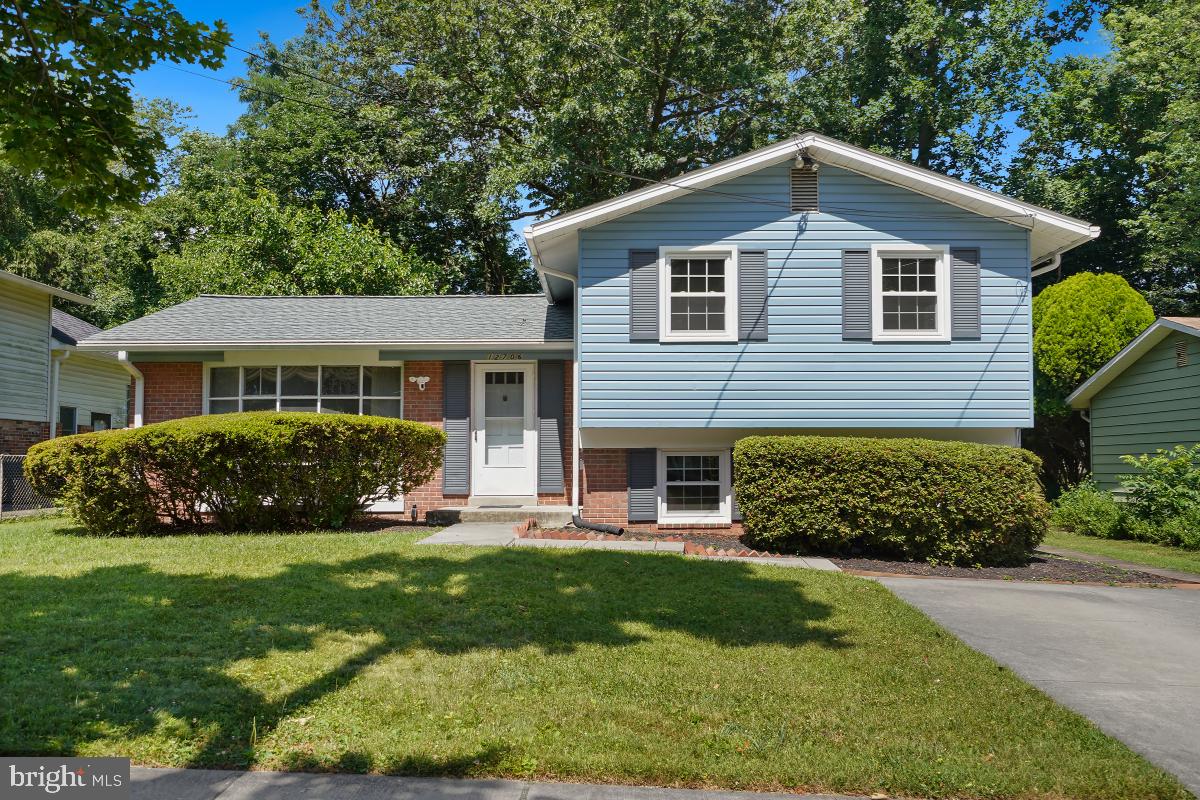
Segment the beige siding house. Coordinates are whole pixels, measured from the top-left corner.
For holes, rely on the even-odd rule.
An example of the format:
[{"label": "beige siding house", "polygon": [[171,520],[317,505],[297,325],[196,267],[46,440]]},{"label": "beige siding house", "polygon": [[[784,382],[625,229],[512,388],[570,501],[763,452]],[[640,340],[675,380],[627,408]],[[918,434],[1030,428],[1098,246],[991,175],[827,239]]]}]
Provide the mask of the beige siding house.
[{"label": "beige siding house", "polygon": [[[97,327],[52,306],[55,298],[90,305],[90,299],[0,270],[0,392],[0,454],[22,454],[33,444],[58,434],[88,431],[101,428],[126,426],[131,372],[113,353],[76,351],[77,341],[99,331]],[[51,431],[50,420],[59,423]]]}]

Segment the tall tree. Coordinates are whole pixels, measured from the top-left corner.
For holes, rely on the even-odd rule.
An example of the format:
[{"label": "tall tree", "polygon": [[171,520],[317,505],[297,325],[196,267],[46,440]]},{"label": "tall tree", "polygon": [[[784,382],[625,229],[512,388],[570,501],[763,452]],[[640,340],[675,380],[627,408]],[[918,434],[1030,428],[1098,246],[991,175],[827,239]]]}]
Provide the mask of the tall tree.
[{"label": "tall tree", "polygon": [[100,208],[112,201],[133,203],[157,184],[156,156],[164,147],[157,128],[139,125],[127,76],[161,60],[183,61],[213,68],[220,66],[229,37],[223,22],[208,24],[189,22],[166,0],[94,0],[90,3],[58,0],[13,0],[0,6],[0,147],[4,159],[28,172],[40,172],[58,192],[58,201],[80,209]]},{"label": "tall tree", "polygon": [[516,0],[473,0],[449,5],[431,0],[342,0],[318,22],[336,48],[339,77],[371,91],[371,99],[445,133],[447,159],[481,163],[484,180],[475,186],[479,214],[509,220],[571,209],[643,185],[619,173],[661,180],[810,127],[931,167],[985,180],[993,179],[1006,142],[1003,120],[1033,87],[1051,45],[1075,34],[1088,17],[1087,4],[1073,1],[1064,12],[1048,12],[1042,0],[892,0],[880,3],[693,0],[685,4],[663,0],[520,3]]},{"label": "tall tree", "polygon": [[1107,271],[1120,274],[1149,299],[1158,314],[1200,313],[1200,24],[1200,0],[1135,0],[1118,5],[1101,17],[1112,38],[1112,53],[1102,58],[1072,57],[1057,63],[1049,75],[1047,91],[1034,97],[1020,123],[1031,131],[1012,168],[1008,187],[1023,197],[1097,222],[1103,230],[1099,243],[1065,255],[1064,272]]}]

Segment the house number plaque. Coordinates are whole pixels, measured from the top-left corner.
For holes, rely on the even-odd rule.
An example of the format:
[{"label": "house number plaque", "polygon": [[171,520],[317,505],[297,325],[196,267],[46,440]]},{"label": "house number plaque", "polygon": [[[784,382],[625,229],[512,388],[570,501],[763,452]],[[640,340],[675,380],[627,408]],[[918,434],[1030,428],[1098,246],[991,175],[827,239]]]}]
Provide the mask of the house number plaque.
[{"label": "house number plaque", "polygon": [[514,361],[521,360],[521,353],[489,353],[489,360],[496,361]]}]

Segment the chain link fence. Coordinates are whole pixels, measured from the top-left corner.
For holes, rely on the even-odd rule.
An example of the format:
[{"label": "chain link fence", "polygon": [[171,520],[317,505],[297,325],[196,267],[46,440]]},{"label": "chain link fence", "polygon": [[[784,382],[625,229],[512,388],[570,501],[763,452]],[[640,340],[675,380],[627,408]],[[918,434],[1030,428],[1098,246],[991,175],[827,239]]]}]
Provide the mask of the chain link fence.
[{"label": "chain link fence", "polygon": [[53,508],[53,503],[33,490],[23,473],[25,455],[0,455],[0,520],[10,513]]}]

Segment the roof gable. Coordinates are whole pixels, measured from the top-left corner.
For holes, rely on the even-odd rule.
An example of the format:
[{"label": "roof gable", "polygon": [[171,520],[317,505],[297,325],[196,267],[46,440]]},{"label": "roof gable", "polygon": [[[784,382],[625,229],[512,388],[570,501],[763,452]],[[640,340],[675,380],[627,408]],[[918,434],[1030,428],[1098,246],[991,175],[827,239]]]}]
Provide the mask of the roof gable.
[{"label": "roof gable", "polygon": [[1200,338],[1200,317],[1164,317],[1157,320],[1083,383],[1067,398],[1067,402],[1072,408],[1085,409],[1089,407],[1093,398],[1126,370],[1173,332],[1183,333]]},{"label": "roof gable", "polygon": [[719,183],[806,155],[819,164],[835,166],[939,200],[961,209],[1030,230],[1031,257],[1035,263],[1095,238],[1100,230],[1089,223],[893,159],[811,131],[758,150],[664,181],[526,227],[525,237],[539,273],[574,275],[577,263],[579,231],[693,192],[719,191]]}]

